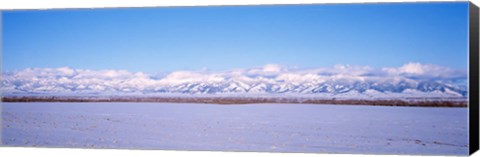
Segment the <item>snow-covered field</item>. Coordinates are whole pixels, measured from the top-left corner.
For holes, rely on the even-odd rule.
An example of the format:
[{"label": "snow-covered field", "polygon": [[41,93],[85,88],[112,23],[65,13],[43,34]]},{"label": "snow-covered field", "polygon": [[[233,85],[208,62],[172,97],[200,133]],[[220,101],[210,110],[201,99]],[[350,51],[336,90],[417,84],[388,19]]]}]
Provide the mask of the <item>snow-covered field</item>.
[{"label": "snow-covered field", "polygon": [[2,141],[4,145],[11,146],[60,147],[105,148],[199,150],[232,151],[293,152],[336,153],[390,154],[466,155],[468,151],[468,108],[385,107],[381,106],[278,104],[225,105],[203,104],[132,103],[2,103]]}]

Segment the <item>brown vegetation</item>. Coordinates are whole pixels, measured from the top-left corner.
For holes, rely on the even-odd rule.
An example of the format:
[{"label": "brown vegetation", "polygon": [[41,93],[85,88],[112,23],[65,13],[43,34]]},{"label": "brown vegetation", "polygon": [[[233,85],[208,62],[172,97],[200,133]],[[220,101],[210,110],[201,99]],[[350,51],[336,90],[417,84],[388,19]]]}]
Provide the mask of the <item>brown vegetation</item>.
[{"label": "brown vegetation", "polygon": [[376,100],[346,99],[342,100],[334,99],[324,99],[304,98],[306,99],[298,98],[283,98],[243,97],[90,97],[86,98],[82,97],[66,97],[44,96],[42,97],[26,96],[20,97],[2,97],[2,102],[150,102],[173,103],[195,103],[218,104],[242,104],[265,103],[281,103],[304,104],[336,104],[361,105],[384,106],[408,106],[431,107],[467,107],[467,101],[434,99],[432,100]]}]

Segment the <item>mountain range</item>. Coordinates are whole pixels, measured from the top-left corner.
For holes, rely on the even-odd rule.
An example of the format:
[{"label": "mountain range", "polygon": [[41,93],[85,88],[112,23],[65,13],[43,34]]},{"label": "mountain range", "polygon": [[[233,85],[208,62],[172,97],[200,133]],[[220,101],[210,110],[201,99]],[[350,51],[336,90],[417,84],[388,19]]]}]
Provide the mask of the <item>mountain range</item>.
[{"label": "mountain range", "polygon": [[18,71],[4,72],[1,84],[3,94],[7,96],[36,95],[74,95],[78,96],[105,95],[152,95],[215,96],[282,96],[331,97],[364,98],[409,97],[464,97],[468,96],[467,87],[467,75],[466,71],[435,65],[416,63],[412,62],[398,67],[374,68],[367,66],[336,65],[332,67],[320,68],[308,68],[304,69],[293,67],[288,68],[274,64],[244,69],[236,69],[220,71],[201,70],[197,71],[176,71],[164,74],[149,74],[141,72],[131,72],[123,70],[99,70],[75,69],[67,67],[55,68],[29,68]]}]

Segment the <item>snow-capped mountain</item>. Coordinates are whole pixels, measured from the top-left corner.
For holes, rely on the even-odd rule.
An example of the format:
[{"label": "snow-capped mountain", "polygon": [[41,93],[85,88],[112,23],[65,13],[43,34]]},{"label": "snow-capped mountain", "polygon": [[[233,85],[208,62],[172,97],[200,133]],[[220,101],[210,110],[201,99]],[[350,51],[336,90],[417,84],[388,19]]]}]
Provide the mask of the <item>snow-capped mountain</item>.
[{"label": "snow-capped mountain", "polygon": [[409,63],[397,68],[383,68],[377,69],[366,66],[337,65],[333,67],[309,69],[287,68],[277,65],[268,65],[247,69],[237,69],[217,72],[207,71],[176,71],[163,76],[155,76],[140,72],[132,72],[121,70],[96,70],[74,69],[66,67],[58,68],[30,68],[19,71],[3,73],[1,84],[4,95],[24,95],[28,94],[61,95],[122,95],[126,94],[137,95],[156,95],[175,94],[198,95],[299,95],[318,96],[363,97],[465,97],[467,93],[467,86],[466,71],[452,69],[440,66],[416,63]]}]

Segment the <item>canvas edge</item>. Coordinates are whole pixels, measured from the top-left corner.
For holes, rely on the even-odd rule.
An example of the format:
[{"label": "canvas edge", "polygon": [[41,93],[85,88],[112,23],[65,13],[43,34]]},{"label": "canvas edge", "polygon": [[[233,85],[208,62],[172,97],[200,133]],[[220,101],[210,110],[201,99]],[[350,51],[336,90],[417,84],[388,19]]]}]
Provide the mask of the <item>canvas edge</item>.
[{"label": "canvas edge", "polygon": [[469,153],[470,155],[476,152],[479,148],[479,42],[479,8],[473,3],[469,1],[469,99]]}]

